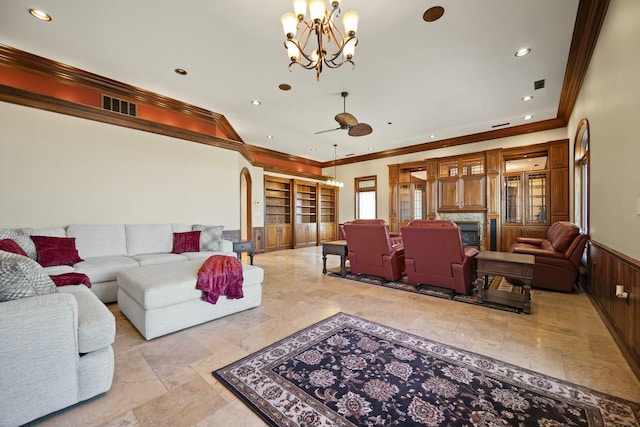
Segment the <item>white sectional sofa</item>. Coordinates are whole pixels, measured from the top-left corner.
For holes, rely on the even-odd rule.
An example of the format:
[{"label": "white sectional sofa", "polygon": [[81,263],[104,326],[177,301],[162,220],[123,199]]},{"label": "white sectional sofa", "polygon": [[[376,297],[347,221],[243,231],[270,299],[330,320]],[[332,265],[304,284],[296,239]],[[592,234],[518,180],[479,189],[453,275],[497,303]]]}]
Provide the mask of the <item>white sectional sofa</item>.
[{"label": "white sectional sofa", "polygon": [[112,347],[115,337],[115,318],[105,305],[84,285],[76,285],[57,288],[38,263],[25,257],[0,251],[0,282],[2,301],[0,305],[0,364],[2,371],[0,375],[0,426],[18,426],[53,412],[108,391],[111,387],[114,373],[114,353]]},{"label": "white sectional sofa", "polygon": [[188,224],[163,224],[74,224],[64,228],[38,229],[31,231],[31,235],[40,235],[56,237],[74,237],[79,255],[83,260],[71,266],[66,265],[45,267],[45,271],[51,275],[72,272],[84,273],[90,278],[92,285],[91,290],[105,303],[117,301],[118,287],[116,278],[118,272],[126,268],[178,262],[199,259],[203,260],[213,255],[224,255],[235,256],[232,242],[220,238],[220,251],[187,252],[179,254],[172,253],[174,233],[192,231],[193,226]]}]

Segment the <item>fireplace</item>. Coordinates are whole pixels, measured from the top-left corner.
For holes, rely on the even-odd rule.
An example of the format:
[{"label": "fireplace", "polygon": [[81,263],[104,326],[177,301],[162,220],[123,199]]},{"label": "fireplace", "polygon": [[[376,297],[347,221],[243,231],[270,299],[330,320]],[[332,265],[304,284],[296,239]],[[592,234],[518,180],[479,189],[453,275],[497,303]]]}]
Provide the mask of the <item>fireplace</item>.
[{"label": "fireplace", "polygon": [[461,231],[462,240],[465,247],[473,247],[479,250],[480,246],[480,231],[479,222],[475,221],[456,221],[456,223],[459,227]]}]

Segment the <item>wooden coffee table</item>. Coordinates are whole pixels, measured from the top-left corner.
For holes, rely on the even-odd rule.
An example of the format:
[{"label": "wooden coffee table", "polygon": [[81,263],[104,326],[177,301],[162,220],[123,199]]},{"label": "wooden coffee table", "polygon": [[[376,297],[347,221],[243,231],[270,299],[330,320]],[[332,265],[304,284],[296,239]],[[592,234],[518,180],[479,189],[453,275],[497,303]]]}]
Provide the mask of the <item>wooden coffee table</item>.
[{"label": "wooden coffee table", "polygon": [[[476,288],[478,297],[480,302],[486,301],[517,308],[522,309],[524,313],[529,314],[531,309],[530,304],[530,292],[533,276],[533,266],[536,258],[532,255],[503,252],[483,251],[478,254],[477,258],[477,270],[478,278],[476,281]],[[501,276],[518,279],[523,282],[523,288],[521,294],[489,288],[488,275],[497,276]],[[479,276],[484,275],[484,278]]]},{"label": "wooden coffee table", "polygon": [[342,277],[346,277],[346,260],[348,253],[347,243],[346,240],[340,240],[327,242],[322,243],[323,267],[323,274],[327,274],[326,261],[327,255],[336,255],[340,256],[341,260],[341,273]]}]

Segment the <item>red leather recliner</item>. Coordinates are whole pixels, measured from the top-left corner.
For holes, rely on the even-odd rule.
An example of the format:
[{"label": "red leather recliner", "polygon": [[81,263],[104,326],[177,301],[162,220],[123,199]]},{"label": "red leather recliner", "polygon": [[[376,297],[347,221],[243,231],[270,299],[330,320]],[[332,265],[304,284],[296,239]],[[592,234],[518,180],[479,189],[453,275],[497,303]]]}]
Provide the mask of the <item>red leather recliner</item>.
[{"label": "red leather recliner", "polygon": [[350,269],[353,274],[364,274],[382,277],[389,281],[398,280],[402,277],[402,272],[404,268],[404,251],[401,241],[393,242],[389,232],[388,226],[384,220],[379,219],[375,220],[355,220],[344,224],[344,230],[347,244]]},{"label": "red leather recliner", "polygon": [[548,231],[546,239],[536,238],[518,237],[509,250],[514,253],[530,254],[535,256],[535,263],[533,269],[533,278],[532,287],[567,292],[571,291],[579,273],[579,268],[588,236],[580,231],[579,227],[567,221],[559,221],[552,224]]},{"label": "red leather recliner", "polygon": [[459,227],[452,221],[424,220],[416,220],[401,228],[405,251],[405,263],[407,279],[410,284],[425,284],[452,289],[458,294],[468,294],[472,292],[476,271],[478,250],[474,248],[464,248]]}]

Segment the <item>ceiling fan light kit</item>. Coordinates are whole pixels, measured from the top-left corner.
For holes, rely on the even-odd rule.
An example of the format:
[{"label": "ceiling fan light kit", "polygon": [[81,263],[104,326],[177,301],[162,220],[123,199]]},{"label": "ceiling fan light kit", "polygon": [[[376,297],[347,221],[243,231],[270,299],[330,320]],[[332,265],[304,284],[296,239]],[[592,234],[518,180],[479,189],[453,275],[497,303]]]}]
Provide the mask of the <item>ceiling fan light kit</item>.
[{"label": "ceiling fan light kit", "polygon": [[342,129],[346,129],[349,136],[364,136],[372,133],[373,129],[368,123],[359,123],[357,119],[351,114],[346,112],[346,97],[348,96],[348,92],[340,92],[343,99],[343,112],[336,115],[335,119],[338,123],[340,127],[316,132],[314,134],[319,134]]},{"label": "ceiling fan light kit", "polygon": [[[290,60],[289,71],[291,71],[291,65],[297,64],[306,69],[315,69],[318,82],[324,65],[330,68],[337,68],[346,63],[351,63],[354,69],[356,64],[352,61],[358,40],[356,35],[359,18],[356,12],[350,11],[344,13],[342,20],[343,30],[341,31],[335,21],[340,16],[340,0],[331,0],[328,8],[325,0],[293,0],[294,12],[288,12],[282,15],[281,21],[286,38],[284,45]],[[307,21],[307,2],[309,12]]]}]

